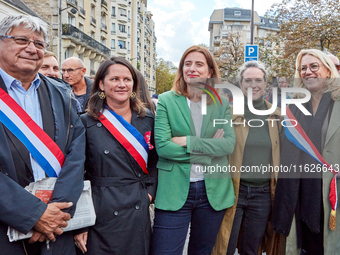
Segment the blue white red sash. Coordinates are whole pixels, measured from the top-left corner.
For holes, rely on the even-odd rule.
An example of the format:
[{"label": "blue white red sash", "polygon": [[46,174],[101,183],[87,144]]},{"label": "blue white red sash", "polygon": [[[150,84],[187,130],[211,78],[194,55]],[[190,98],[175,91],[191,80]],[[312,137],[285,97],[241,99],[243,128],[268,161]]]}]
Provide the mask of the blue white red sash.
[{"label": "blue white red sash", "polygon": [[46,134],[44,130],[40,128],[13,98],[0,87],[0,121],[24,144],[33,157],[46,173],[50,177],[58,177],[65,159],[64,155],[56,143]]},{"label": "blue white red sash", "polygon": [[137,162],[145,173],[148,174],[147,165],[149,149],[148,145],[144,138],[137,129],[132,126],[131,124],[124,120],[124,118],[113,111],[112,110],[104,109],[100,115],[99,120],[108,130],[122,145],[131,155]]},{"label": "blue white red sash", "polygon": [[[285,134],[288,140],[302,150],[309,154],[313,158],[319,162],[324,166],[326,166],[328,170],[334,174],[333,178],[330,185],[330,191],[329,198],[332,208],[330,221],[333,219],[335,221],[336,213],[338,203],[337,184],[337,176],[338,172],[333,169],[331,165],[329,165],[316,148],[307,135],[288,107],[287,108],[287,115],[284,117],[286,125],[285,127]],[[335,230],[335,222],[333,222],[334,224],[329,223],[331,230]]]}]

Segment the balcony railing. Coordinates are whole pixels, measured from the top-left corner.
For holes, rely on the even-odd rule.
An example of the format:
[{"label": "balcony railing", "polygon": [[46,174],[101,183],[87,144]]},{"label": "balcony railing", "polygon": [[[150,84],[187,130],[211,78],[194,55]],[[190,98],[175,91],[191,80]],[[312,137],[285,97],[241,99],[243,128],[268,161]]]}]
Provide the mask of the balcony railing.
[{"label": "balcony railing", "polygon": [[111,50],[99,42],[89,36],[81,31],[77,28],[69,24],[63,24],[62,27],[62,35],[70,36],[70,37],[75,39],[80,42],[84,43],[89,46],[100,51],[106,55],[110,55],[110,52]]},{"label": "balcony railing", "polygon": [[95,18],[91,16],[91,22],[95,24],[96,24],[96,19]]}]

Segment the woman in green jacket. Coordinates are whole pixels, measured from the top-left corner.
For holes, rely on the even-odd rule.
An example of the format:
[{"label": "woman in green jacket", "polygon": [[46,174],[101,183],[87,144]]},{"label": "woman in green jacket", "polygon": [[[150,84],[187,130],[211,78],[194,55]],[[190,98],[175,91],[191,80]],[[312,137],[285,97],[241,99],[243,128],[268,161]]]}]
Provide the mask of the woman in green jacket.
[{"label": "woman in green jacket", "polygon": [[[219,77],[217,65],[211,54],[206,48],[198,46],[191,46],[184,54],[181,59],[177,75],[172,90],[159,96],[156,114],[155,127],[155,138],[156,148],[159,155],[159,161],[157,166],[159,170],[158,183],[155,205],[155,218],[151,248],[151,254],[182,254],[190,222],[190,237],[188,250],[189,254],[210,254],[214,245],[218,231],[226,209],[234,204],[235,199],[232,182],[228,170],[228,164],[227,155],[233,152],[235,141],[234,129],[229,125],[223,124],[214,125],[214,119],[222,119],[230,121],[231,113],[228,101],[223,99],[217,104],[210,103],[211,99],[206,100],[208,105],[206,106],[202,90],[208,90],[210,94],[215,94],[208,83]],[[202,110],[206,107],[206,114],[202,115]]]}]

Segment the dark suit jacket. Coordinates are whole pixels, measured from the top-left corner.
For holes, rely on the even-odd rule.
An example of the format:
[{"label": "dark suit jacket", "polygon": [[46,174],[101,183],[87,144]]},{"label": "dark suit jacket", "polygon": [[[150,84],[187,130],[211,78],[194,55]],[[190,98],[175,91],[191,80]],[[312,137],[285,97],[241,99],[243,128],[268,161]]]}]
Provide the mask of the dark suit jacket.
[{"label": "dark suit jacket", "polygon": [[[65,155],[65,161],[55,187],[51,202],[72,202],[75,206],[83,187],[83,167],[85,159],[85,139],[84,128],[76,111],[76,102],[71,96],[71,90],[61,83],[41,75],[40,76],[42,81],[38,91],[44,127],[45,132],[54,140]],[[28,152],[21,142],[6,129],[0,121],[0,225],[0,254],[25,254],[22,242],[9,243],[7,235],[7,227],[10,226],[24,233],[26,233],[33,228],[46,209],[47,205],[40,200],[26,191],[23,187],[33,180],[33,175]],[[50,245],[51,249],[49,254],[74,254],[74,247],[70,234],[64,234],[58,238],[56,242]],[[0,76],[0,87],[6,91],[6,86]],[[74,205],[71,209],[65,210],[73,215],[75,209]],[[42,250],[42,255],[46,251],[45,246]]]}]

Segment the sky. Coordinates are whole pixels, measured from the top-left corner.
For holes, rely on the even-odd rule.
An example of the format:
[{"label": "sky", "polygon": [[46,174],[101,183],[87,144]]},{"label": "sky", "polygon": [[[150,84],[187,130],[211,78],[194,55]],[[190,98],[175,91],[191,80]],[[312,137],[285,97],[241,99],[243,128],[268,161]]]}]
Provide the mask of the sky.
[{"label": "sky", "polygon": [[[210,17],[215,9],[222,9],[228,7],[238,7],[246,9],[251,9],[251,0],[172,0],[147,0],[147,10],[153,14],[152,18],[155,23],[155,32],[157,39],[156,49],[158,58],[171,61],[177,66],[184,51],[192,45],[204,43],[209,47],[209,41],[210,35],[208,29]],[[260,16],[264,15],[266,11],[270,8],[273,3],[280,3],[280,0],[254,0],[254,8]]]}]

